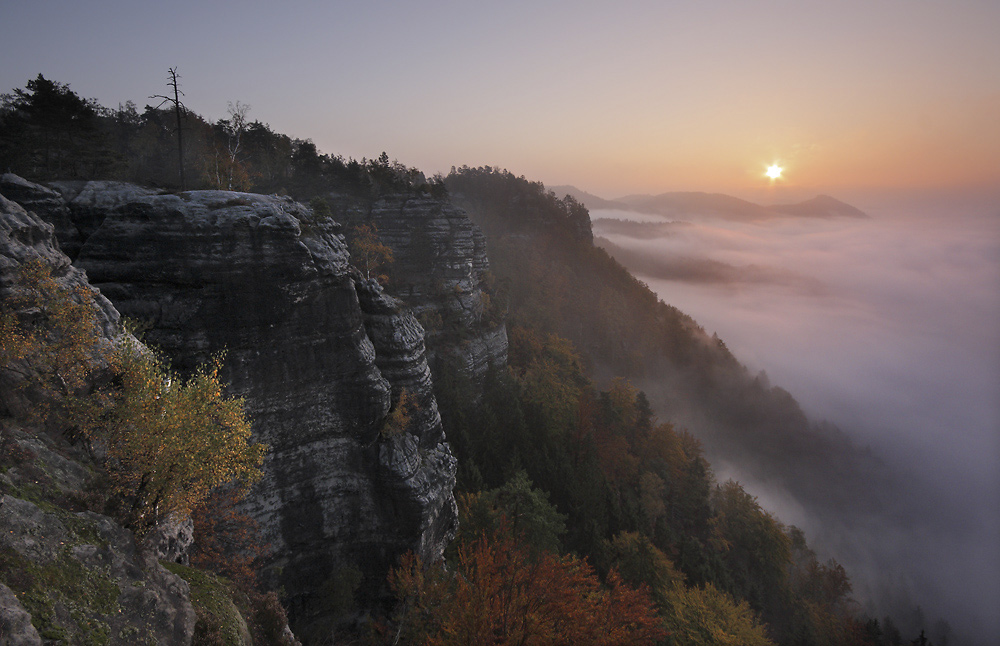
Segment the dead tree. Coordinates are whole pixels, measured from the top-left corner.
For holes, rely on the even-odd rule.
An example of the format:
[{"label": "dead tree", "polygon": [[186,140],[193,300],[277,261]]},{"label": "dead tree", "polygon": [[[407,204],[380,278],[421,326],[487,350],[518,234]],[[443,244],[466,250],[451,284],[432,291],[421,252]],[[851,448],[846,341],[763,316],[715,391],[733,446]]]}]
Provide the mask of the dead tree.
[{"label": "dead tree", "polygon": [[179,92],[177,68],[173,67],[168,69],[169,78],[168,83],[168,87],[172,87],[173,91],[173,97],[162,95],[155,95],[148,97],[152,99],[158,98],[162,99],[157,109],[166,103],[171,103],[174,108],[177,123],[176,130],[178,141],[178,163],[181,191],[186,190],[185,181],[183,157],[182,116],[186,108],[179,100],[179,96],[183,96],[183,92]]}]

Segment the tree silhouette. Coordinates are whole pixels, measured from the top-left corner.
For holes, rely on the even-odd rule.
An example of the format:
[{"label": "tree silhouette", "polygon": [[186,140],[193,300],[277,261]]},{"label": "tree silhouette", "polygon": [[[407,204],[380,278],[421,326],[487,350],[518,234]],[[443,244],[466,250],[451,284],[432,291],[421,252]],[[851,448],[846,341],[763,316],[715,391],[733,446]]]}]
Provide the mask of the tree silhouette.
[{"label": "tree silhouette", "polygon": [[185,181],[183,157],[183,139],[182,116],[187,109],[180,101],[179,96],[184,96],[183,92],[179,91],[177,68],[173,67],[168,69],[168,75],[169,79],[167,85],[173,89],[173,96],[161,95],[153,95],[148,98],[155,99],[162,99],[161,103],[156,107],[158,108],[167,103],[173,104],[176,119],[176,129],[178,144],[178,166],[181,190],[185,189]]}]

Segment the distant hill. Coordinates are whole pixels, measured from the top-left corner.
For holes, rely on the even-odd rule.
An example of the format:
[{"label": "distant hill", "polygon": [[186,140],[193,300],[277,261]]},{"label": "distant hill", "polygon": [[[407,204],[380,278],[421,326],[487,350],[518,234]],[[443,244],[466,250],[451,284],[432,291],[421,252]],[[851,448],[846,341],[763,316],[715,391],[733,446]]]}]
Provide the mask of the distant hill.
[{"label": "distant hill", "polygon": [[803,217],[818,217],[823,218],[834,217],[871,218],[865,212],[832,197],[824,195],[819,195],[813,199],[793,204],[775,205],[769,206],[770,210]]},{"label": "distant hill", "polygon": [[622,202],[612,200],[608,200],[582,190],[572,185],[563,185],[559,186],[552,186],[548,188],[560,198],[566,195],[570,195],[583,204],[589,209],[622,210],[633,210],[629,205]]},{"label": "distant hill", "polygon": [[739,198],[717,193],[689,192],[671,192],[653,196],[645,195],[628,196],[617,200],[628,205],[633,210],[644,213],[661,215],[677,219],[682,219],[697,216],[716,217],[733,220],[756,220],[767,219],[775,216],[765,207]]},{"label": "distant hill", "polygon": [[870,217],[859,209],[829,196],[821,195],[806,201],[791,204],[763,205],[720,193],[690,192],[670,192],[657,195],[629,195],[613,200],[604,199],[571,186],[558,186],[551,189],[558,195],[570,194],[590,210],[623,210],[646,214],[658,215],[673,219],[691,219],[710,217],[739,221],[755,221],[783,217],[832,218],[840,217],[865,218]]}]

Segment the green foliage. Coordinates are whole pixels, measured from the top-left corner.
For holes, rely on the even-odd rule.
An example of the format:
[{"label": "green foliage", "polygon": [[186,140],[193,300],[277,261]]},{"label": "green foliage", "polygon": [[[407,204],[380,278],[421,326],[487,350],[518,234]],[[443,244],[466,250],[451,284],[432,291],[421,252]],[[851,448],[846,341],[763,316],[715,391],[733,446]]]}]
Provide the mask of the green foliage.
[{"label": "green foliage", "polygon": [[728,588],[735,596],[749,600],[756,608],[772,609],[779,603],[778,596],[783,592],[791,558],[789,537],[785,534],[785,528],[772,515],[761,508],[754,497],[748,493],[737,483],[731,480],[715,488],[712,502],[715,513],[715,522],[721,537],[727,548],[723,556],[726,567]]},{"label": "green foliage", "polygon": [[364,577],[360,569],[352,565],[333,570],[318,591],[311,614],[314,619],[305,632],[297,635],[304,643],[317,644],[332,644],[341,643],[342,634],[349,630],[345,627],[350,623],[358,609],[357,594]]},{"label": "green foliage", "polygon": [[[605,392],[596,391],[587,378],[572,343],[525,327],[511,327],[510,370],[489,373],[478,402],[471,395],[471,385],[446,367],[437,373],[438,403],[459,463],[462,512],[458,546],[482,536],[499,536],[505,532],[500,491],[534,495],[538,509],[551,508],[565,519],[564,547],[591,558],[604,572],[618,571],[629,585],[648,585],[664,619],[694,643],[794,643],[796,635],[814,644],[847,643],[856,630],[847,607],[849,586],[840,566],[809,561],[805,552],[793,550],[793,538],[753,497],[732,481],[717,487],[700,443],[689,433],[657,420],[646,397],[626,380],[614,380]],[[553,542],[521,537],[523,544],[553,546]],[[538,498],[547,495],[548,505],[537,504]],[[803,537],[795,539],[806,550]]]},{"label": "green foliage", "polygon": [[[342,193],[369,202],[385,194],[400,193],[445,199],[449,193],[440,175],[428,181],[420,171],[391,160],[385,152],[373,160],[357,160],[321,153],[311,140],[295,139],[272,130],[268,124],[248,118],[249,107],[237,101],[228,103],[228,117],[212,123],[181,106],[173,106],[173,91],[158,107],[147,106],[141,112],[131,100],[114,109],[101,106],[94,100],[83,100],[65,84],[51,81],[40,75],[25,86],[0,96],[0,159],[4,159],[5,169],[34,180],[73,178],[126,180],[141,184],[184,189],[210,188],[288,194],[303,202],[320,195]],[[179,167],[188,169],[185,186],[180,187]]]},{"label": "green foliage", "polygon": [[317,196],[311,199],[309,203],[314,219],[319,222],[325,222],[333,220],[333,214],[332,209],[328,201],[322,197]]},{"label": "green foliage", "polygon": [[[640,536],[669,560],[702,595],[723,596],[760,614],[781,643],[823,643],[853,634],[846,575],[838,565],[793,561],[785,528],[733,482],[717,488],[700,442],[684,430],[657,421],[646,396],[624,380],[612,381],[603,393],[587,380],[587,374],[622,375],[655,385],[659,402],[704,412],[706,428],[720,429],[725,450],[758,458],[808,498],[823,479],[843,485],[831,492],[847,501],[854,495],[853,482],[843,476],[861,464],[856,453],[833,435],[816,431],[789,394],[749,375],[718,338],[707,335],[693,320],[665,303],[601,249],[594,248],[585,225],[586,209],[571,199],[561,200],[539,184],[494,167],[461,167],[445,178],[451,196],[486,231],[492,270],[507,291],[511,373],[487,382],[480,407],[468,407],[445,396],[438,401],[460,461],[460,487],[498,487],[521,468],[567,518],[564,545],[603,564],[612,541],[623,535]],[[774,456],[791,457],[800,468],[788,471]],[[501,394],[509,403],[507,411],[495,409],[491,402]],[[830,487],[823,487],[824,502],[829,503]]]},{"label": "green foliage", "polygon": [[68,85],[50,81],[39,74],[35,79],[28,81],[25,88],[15,89],[12,94],[3,95],[0,112],[0,158],[4,159],[7,166],[23,174],[39,178],[75,178],[114,173],[119,170],[121,161],[113,152],[100,127],[102,108],[93,100],[84,100],[71,90]]},{"label": "green foliage", "polygon": [[509,346],[509,359],[515,378],[523,393],[523,401],[534,423],[544,421],[551,425],[553,432],[562,435],[568,434],[573,426],[580,398],[589,383],[584,376],[580,357],[568,341],[554,335],[541,338],[522,327],[512,326],[508,332]]},{"label": "green foliage", "polygon": [[456,546],[474,541],[483,536],[494,536],[508,531],[518,538],[519,542],[533,550],[557,553],[561,551],[560,536],[565,533],[565,515],[559,513],[549,501],[546,493],[533,487],[525,472],[520,471],[501,487],[478,493],[466,494],[460,497],[459,533],[456,539]]},{"label": "green foliage", "polygon": [[684,575],[676,569],[670,560],[646,535],[636,532],[622,532],[609,541],[604,541],[599,559],[604,570],[615,569],[625,582],[636,587],[644,585],[650,590],[659,607],[663,608],[669,603],[668,596],[674,587],[684,585]]},{"label": "green foliage", "polygon": [[434,309],[426,309],[416,317],[427,334],[432,334],[441,330],[444,326],[444,320],[440,313]]},{"label": "green foliage", "polygon": [[[109,641],[109,626],[102,618],[120,611],[117,600],[121,592],[117,584],[100,572],[84,568],[70,553],[71,546],[67,547],[56,559],[47,563],[37,563],[7,548],[0,549],[0,578],[17,596],[20,602],[31,615],[32,623],[44,639],[62,644],[78,643],[88,646],[103,646]],[[72,637],[66,629],[75,624]]]}]

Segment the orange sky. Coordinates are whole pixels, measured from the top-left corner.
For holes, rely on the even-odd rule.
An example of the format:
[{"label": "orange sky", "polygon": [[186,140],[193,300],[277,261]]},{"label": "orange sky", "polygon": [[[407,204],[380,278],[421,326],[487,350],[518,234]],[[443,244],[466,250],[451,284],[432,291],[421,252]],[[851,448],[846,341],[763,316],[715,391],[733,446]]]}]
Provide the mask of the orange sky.
[{"label": "orange sky", "polygon": [[223,117],[229,100],[251,105],[250,116],[294,137],[312,138],[322,151],[360,159],[387,151],[390,157],[433,174],[456,165],[496,165],[550,184],[572,184],[610,198],[635,191],[701,190],[748,194],[768,188],[763,172],[774,161],[786,166],[783,189],[826,192],[863,187],[1000,186],[1000,1],[846,0],[825,3],[784,0],[707,0],[703,2],[543,2],[519,0],[491,4],[436,0],[416,4],[374,0],[362,3],[247,3],[237,12],[223,4],[178,0],[170,11],[123,0],[89,2],[11,2],[0,25],[0,92],[22,86],[39,72],[111,107],[131,98],[141,107],[149,95],[163,92],[167,67],[178,66],[188,107],[210,118]]}]

